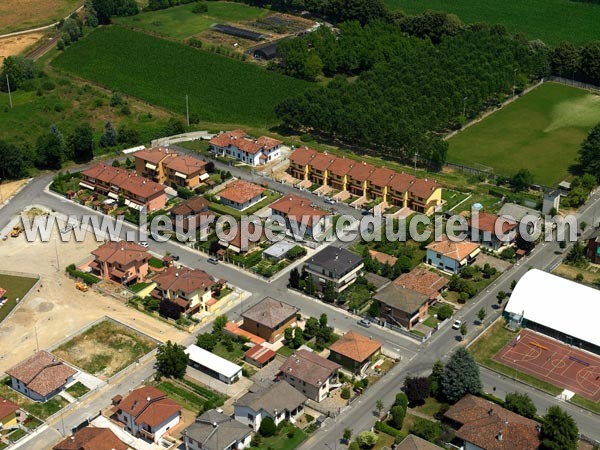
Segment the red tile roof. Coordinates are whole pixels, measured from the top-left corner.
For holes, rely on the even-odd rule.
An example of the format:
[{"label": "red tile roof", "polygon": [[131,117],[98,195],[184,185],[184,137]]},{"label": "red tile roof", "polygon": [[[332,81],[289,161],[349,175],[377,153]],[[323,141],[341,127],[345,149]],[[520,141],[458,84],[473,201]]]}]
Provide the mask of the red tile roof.
[{"label": "red tile roof", "polygon": [[251,348],[244,353],[244,356],[257,362],[262,365],[266,363],[270,360],[276,356],[276,352],[272,350],[261,345],[256,345]]},{"label": "red tile roof", "polygon": [[376,168],[374,172],[369,176],[369,180],[371,185],[379,187],[384,187],[390,184],[391,181],[397,173],[393,170],[385,167]]},{"label": "red tile roof", "polygon": [[400,193],[404,193],[408,191],[413,183],[414,183],[417,177],[401,172],[403,173],[397,173],[394,177],[390,182],[389,186],[392,190]]},{"label": "red tile roof", "polygon": [[119,440],[117,436],[108,428],[98,428],[87,426],[77,431],[53,447],[53,450],[125,450],[129,449],[128,445]]},{"label": "red tile roof", "polygon": [[68,379],[77,373],[77,371],[63,362],[55,356],[45,351],[40,351],[7,371],[8,375],[22,382],[29,389],[43,396],[46,396],[64,385]]},{"label": "red tile roof", "polygon": [[178,156],[174,158],[171,158],[164,163],[165,167],[166,167],[174,171],[176,171],[186,175],[191,175],[197,172],[204,172],[205,170],[206,162],[202,160],[189,156],[185,155],[183,156]]},{"label": "red tile roof", "polygon": [[222,198],[239,204],[243,204],[263,194],[266,190],[264,187],[239,179],[230,183],[222,190],[217,193],[218,196]]},{"label": "red tile roof", "polygon": [[375,260],[381,264],[387,264],[391,266],[392,266],[396,263],[397,259],[397,258],[391,255],[373,250],[369,250],[369,255],[370,253],[371,258]]},{"label": "red tile roof", "polygon": [[181,412],[181,406],[177,403],[169,398],[161,391],[151,386],[143,386],[134,390],[119,403],[118,408],[127,414],[133,417],[136,424],[145,424],[154,427],[163,423],[168,419]]},{"label": "red tile roof", "polygon": [[343,176],[347,174],[358,162],[353,160],[342,157],[343,158],[337,158],[335,162],[329,167],[329,171],[333,174],[339,176]]},{"label": "red tile roof", "polygon": [[314,150],[307,147],[303,147],[297,149],[293,152],[289,158],[292,163],[302,166],[308,165],[311,160],[319,153]]},{"label": "red tile roof", "polygon": [[397,285],[415,291],[428,296],[431,300],[435,298],[439,295],[441,289],[445,287],[448,283],[448,279],[433,272],[422,268],[415,268],[408,273],[405,273],[401,275],[392,282]]},{"label": "red tile roof", "polygon": [[[495,234],[495,226],[497,222],[500,218],[497,215],[481,211],[482,212],[477,213],[478,217],[478,224],[477,229],[484,232],[489,232]],[[501,232],[505,234],[514,229],[519,225],[515,222],[503,219]],[[469,226],[472,227],[473,217],[471,217],[468,222]]]},{"label": "red tile roof", "polygon": [[135,152],[133,156],[137,159],[143,160],[155,165],[159,164],[163,160],[168,157],[173,157],[177,154],[174,151],[167,148],[161,147],[156,147],[154,148],[141,150],[137,152]]},{"label": "red tile roof", "polygon": [[426,247],[427,249],[441,254],[453,260],[460,261],[467,257],[479,248],[479,244],[469,241],[463,241],[455,242],[445,238],[443,241],[433,241]]},{"label": "red tile roof", "polygon": [[2,397],[0,397],[0,421],[6,417],[17,412],[20,408],[17,404],[13,402]]},{"label": "red tile roof", "polygon": [[335,156],[330,155],[326,153],[318,153],[309,163],[312,168],[320,171],[324,171],[330,167],[333,162],[335,162],[336,158]]},{"label": "red tile roof", "polygon": [[246,132],[240,129],[234,130],[229,132],[221,133],[214,137],[209,141],[211,145],[214,145],[218,147],[227,147],[233,140],[238,139],[244,138],[246,136]]},{"label": "red tile roof", "polygon": [[210,140],[210,144],[222,148],[230,146],[234,146],[250,154],[256,154],[258,151],[263,150],[269,151],[274,147],[281,144],[282,142],[276,139],[265,136],[260,137],[255,140],[249,139],[243,130],[235,130],[230,132],[222,133],[214,137]]},{"label": "red tile roof", "polygon": [[102,263],[106,262],[109,264],[117,263],[124,266],[128,265],[133,262],[140,262],[149,260],[151,256],[147,250],[147,249],[136,243],[125,241],[110,241],[103,244],[95,250],[91,252],[95,257],[96,260]]},{"label": "red tile roof", "polygon": [[3,298],[5,295],[7,291],[6,289],[0,288],[0,298]]},{"label": "red tile roof", "polygon": [[376,168],[372,165],[363,161],[363,162],[355,164],[353,168],[347,174],[353,179],[362,182],[369,179],[369,178]]},{"label": "red tile roof", "polygon": [[360,363],[364,362],[377,352],[379,351],[382,345],[380,342],[371,339],[359,333],[353,331],[349,331],[329,347],[331,351],[337,353]]},{"label": "red tile roof", "polygon": [[419,198],[427,198],[437,189],[441,187],[438,182],[434,180],[421,178],[416,178],[414,182],[410,187],[409,191],[411,195],[415,196]]},{"label": "red tile roof", "polygon": [[181,292],[185,294],[189,294],[198,290],[205,291],[211,289],[215,284],[210,275],[205,271],[198,269],[192,269],[184,267],[179,268],[173,267],[169,267],[154,277],[153,281],[157,283],[157,286],[163,290],[168,290],[172,292]]},{"label": "red tile roof", "polygon": [[243,336],[247,338],[251,342],[257,345],[263,344],[266,340],[247,331],[240,328],[235,322],[229,321],[226,325],[224,329],[226,331],[237,336]]},{"label": "red tile roof", "polygon": [[256,143],[268,151],[277,146],[282,144],[282,141],[266,136],[260,136],[256,141]]},{"label": "red tile roof", "polygon": [[156,194],[164,194],[165,187],[157,183],[143,177],[138,176],[134,173],[130,172],[104,164],[99,164],[82,172],[82,176],[92,179],[98,180],[104,183],[116,186],[133,194],[142,198],[148,198]]},{"label": "red tile roof", "polygon": [[311,206],[311,202],[309,199],[293,194],[286,194],[281,198],[272,204],[271,203],[271,208],[274,214],[278,214],[284,217],[288,217],[292,220],[312,227],[320,220],[324,217],[329,215],[329,213],[321,209]]}]

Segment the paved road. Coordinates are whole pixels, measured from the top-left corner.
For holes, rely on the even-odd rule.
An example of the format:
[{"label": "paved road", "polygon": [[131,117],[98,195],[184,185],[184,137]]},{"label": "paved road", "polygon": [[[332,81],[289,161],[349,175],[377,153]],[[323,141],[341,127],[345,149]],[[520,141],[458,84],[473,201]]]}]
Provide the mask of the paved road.
[{"label": "paved road", "polygon": [[[453,349],[462,344],[456,331],[448,327],[435,334],[426,344],[420,347],[412,340],[385,329],[370,327],[368,334],[383,342],[385,347],[400,353],[403,359],[383,380],[373,386],[334,422],[330,419],[323,429],[304,444],[303,448],[324,448],[339,441],[345,427],[350,427],[357,431],[368,428],[374,423],[375,417],[369,413],[375,410],[375,403],[379,399],[390,405],[396,392],[400,389],[405,376],[426,373],[437,359],[446,360]],[[230,281],[253,294],[228,315],[236,319],[240,311],[252,305],[267,295],[282,299],[299,306],[304,314],[317,316],[326,310],[331,326],[343,330],[354,329],[364,333],[365,329],[356,325],[356,318],[340,310],[290,291],[286,288],[287,276],[283,276],[270,283],[227,265],[212,266],[196,252],[170,241],[166,243],[150,242],[150,249],[164,255],[167,251],[180,255],[182,263],[191,267],[200,268]],[[561,259],[559,245],[553,242],[539,245],[532,254],[503,275],[459,312],[457,317],[469,324],[467,342],[475,338],[484,328],[473,326],[478,311],[482,306],[488,310],[487,324],[491,323],[501,312],[495,309],[497,292],[501,290],[508,291],[512,280],[517,280],[531,267],[548,270]],[[98,214],[86,208],[44,192],[44,188],[51,180],[50,175],[35,179],[5,206],[0,217],[0,229],[5,226],[13,215],[17,214],[25,207],[34,204],[41,204],[68,215]],[[151,364],[135,369],[121,385],[112,385],[74,411],[66,414],[64,419],[67,429],[84,420],[90,412],[105,407],[114,393],[127,391],[152,373]],[[597,426],[597,417],[570,405],[566,405],[551,397],[527,386],[507,380],[505,388],[528,393],[542,412],[548,405],[558,403],[569,407],[569,411],[577,421],[583,434],[600,440],[600,431]],[[582,208],[580,220],[592,223],[600,198],[596,193]],[[226,167],[236,176],[257,181],[264,181],[236,167]],[[51,427],[35,438],[41,442],[46,438],[46,443],[56,439],[56,431]],[[491,375],[486,373],[483,378],[486,389],[504,386]],[[284,192],[297,192],[293,187],[270,181],[273,187]],[[339,205],[340,212],[345,212],[346,205]],[[348,208],[355,215],[360,213]],[[315,203],[323,202],[315,197]]]}]

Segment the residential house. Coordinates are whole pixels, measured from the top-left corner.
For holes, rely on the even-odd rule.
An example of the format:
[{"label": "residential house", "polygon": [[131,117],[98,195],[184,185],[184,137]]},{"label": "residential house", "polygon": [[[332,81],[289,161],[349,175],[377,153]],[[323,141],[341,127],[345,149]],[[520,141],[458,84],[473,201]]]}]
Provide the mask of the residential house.
[{"label": "residential house", "polygon": [[244,360],[249,363],[259,368],[261,368],[265,366],[277,357],[277,353],[271,349],[266,347],[261,344],[257,344],[259,345],[255,345],[244,353]]},{"label": "residential house", "polygon": [[594,264],[600,264],[600,228],[596,228],[592,233],[587,240],[586,251],[587,258]]},{"label": "residential house", "polygon": [[304,268],[312,278],[319,290],[323,290],[327,282],[331,282],[337,292],[341,292],[356,281],[364,266],[362,257],[343,248],[330,245],[306,260]]},{"label": "residential house", "polygon": [[397,174],[394,170],[385,167],[381,167],[375,169],[370,175],[368,180],[369,184],[369,193],[374,198],[380,198],[384,202],[388,202],[388,192],[390,183]]},{"label": "residential house", "polygon": [[282,141],[264,136],[255,139],[249,138],[243,130],[233,130],[235,131],[221,133],[214,137],[210,140],[211,152],[218,156],[224,156],[233,158],[253,166],[257,166],[262,165],[280,158]]},{"label": "residential house", "polygon": [[386,201],[390,204],[402,208],[410,208],[409,199],[409,192],[413,183],[416,181],[416,177],[403,172],[401,173],[397,173],[389,182],[387,190]]},{"label": "residential house", "polygon": [[234,418],[239,422],[249,427],[255,431],[258,431],[263,419],[267,417],[271,418],[276,425],[285,420],[291,423],[295,423],[296,419],[304,413],[304,404],[307,399],[306,396],[284,381],[278,381],[266,387],[257,385],[253,385],[246,394],[234,402]]},{"label": "residential house", "polygon": [[526,218],[527,220],[527,232],[530,234],[541,231],[542,215],[540,211],[517,204],[513,203],[505,203],[498,212],[498,216],[507,218],[516,222],[520,225]]},{"label": "residential house", "polygon": [[226,384],[232,384],[238,381],[242,376],[242,369],[241,367],[198,346],[194,345],[190,345],[185,351],[189,358],[188,364],[192,367]]},{"label": "residential house", "polygon": [[434,180],[419,178],[415,178],[408,191],[409,196],[408,199],[410,209],[418,213],[422,213],[428,215],[432,214],[442,201],[442,189],[440,184]]},{"label": "residential house", "polygon": [[321,356],[311,351],[303,349],[299,349],[293,355],[292,354],[280,368],[279,378],[287,382],[310,399],[319,402],[326,398],[331,390],[337,387],[339,369],[340,365]]},{"label": "residential house", "polygon": [[425,295],[429,298],[430,304],[439,299],[443,291],[446,287],[448,283],[448,279],[432,271],[417,267],[408,272],[401,275],[393,281],[393,283],[400,286],[417,292],[421,294]]},{"label": "residential house", "polygon": [[174,151],[167,148],[157,147],[158,148],[146,149],[139,151],[134,154],[135,159],[136,173],[140,176],[145,177],[161,184],[167,185],[175,189],[180,188],[186,188],[192,190],[196,188],[205,180],[209,177],[205,167],[208,164],[204,161],[188,155],[180,155]]},{"label": "residential house", "polygon": [[299,238],[308,237],[318,238],[328,229],[329,225],[327,218],[330,214],[312,204],[309,199],[293,194],[286,194],[282,198],[271,204],[272,215],[281,216],[285,221],[285,225],[288,233]]},{"label": "residential house", "polygon": [[17,426],[18,422],[17,417],[17,413],[21,407],[15,403],[0,396],[0,429],[8,429]]},{"label": "residential house", "polygon": [[219,243],[223,248],[238,254],[243,254],[254,250],[260,243],[266,239],[265,231],[263,225],[260,223],[248,222],[237,222],[236,228],[235,226],[233,230],[228,230],[226,234],[227,240],[220,240]]},{"label": "residential house", "polygon": [[379,342],[361,334],[353,331],[347,331],[343,336],[330,346],[330,352],[329,359],[337,363],[341,364],[341,366],[355,374],[363,375],[371,364],[377,359],[380,354],[382,344]]},{"label": "residential house", "polygon": [[161,391],[151,386],[143,386],[134,390],[122,399],[115,399],[117,403],[113,410],[115,411],[116,419],[124,425],[126,431],[133,435],[155,443],[159,443],[160,439],[180,422],[182,410],[181,406]]},{"label": "residential house", "polygon": [[147,249],[136,243],[125,241],[108,241],[92,252],[94,259],[90,264],[93,273],[105,279],[111,280],[123,285],[127,285],[143,281],[147,275],[149,270],[148,264],[151,257]]},{"label": "residential house", "polygon": [[338,158],[329,166],[328,171],[328,177],[330,186],[334,189],[341,191],[349,191],[348,182],[348,174],[350,171],[358,162],[353,160],[342,157],[343,158]]},{"label": "residential house", "polygon": [[307,147],[302,147],[297,149],[293,152],[289,158],[290,162],[289,171],[292,176],[298,179],[303,180],[308,180],[309,170],[309,165],[311,161],[318,153],[318,152]]},{"label": "residential house", "polygon": [[240,179],[231,182],[222,190],[217,193],[222,204],[229,206],[237,210],[242,211],[261,201],[266,188]]},{"label": "residential house", "polygon": [[348,180],[348,189],[350,193],[359,197],[367,197],[370,185],[369,181],[376,169],[374,166],[363,161],[356,164],[347,172]]},{"label": "residential house", "polygon": [[185,450],[241,450],[250,446],[252,434],[251,430],[246,426],[235,420],[214,409],[210,409],[196,418],[196,421],[183,430],[182,437],[185,446]]},{"label": "residential house", "polygon": [[131,448],[123,442],[108,428],[100,428],[87,426],[73,432],[73,434],[52,447],[53,450],[127,450]]},{"label": "residential house", "polygon": [[394,283],[390,283],[377,292],[373,297],[374,301],[378,301],[379,313],[380,317],[389,323],[403,327],[409,330],[424,319],[427,315],[429,303],[429,297],[425,295]]},{"label": "residential house", "polygon": [[541,426],[539,422],[523,417],[496,404],[482,398],[468,394],[448,409],[444,417],[456,430],[456,437],[462,441],[464,450],[534,450],[539,448],[541,444],[540,434]]},{"label": "residential house", "polygon": [[184,233],[187,233],[196,229],[199,239],[205,239],[210,233],[211,227],[216,219],[216,215],[208,210],[209,201],[201,196],[196,196],[182,202],[174,207],[170,210],[171,220],[176,231],[180,230]]},{"label": "residential house", "polygon": [[516,230],[518,226],[517,222],[504,217],[497,216],[497,215],[481,211],[482,212],[474,212],[468,221],[469,235],[471,241],[476,242],[483,246],[493,250],[497,250],[514,242],[517,236]]},{"label": "residential house", "polygon": [[287,257],[288,252],[297,246],[297,244],[284,240],[276,242],[263,251],[263,258],[268,259],[274,261],[280,261],[286,257]]},{"label": "residential house", "polygon": [[156,298],[173,302],[178,308],[180,313],[190,315],[196,314],[201,311],[208,311],[208,307],[213,296],[213,289],[218,285],[209,274],[203,270],[184,267],[177,267],[171,266],[156,275],[153,279],[157,286],[151,295]]},{"label": "residential house", "polygon": [[441,241],[433,241],[427,246],[426,259],[426,263],[441,270],[451,273],[457,273],[468,265],[473,263],[480,252],[479,244],[468,241],[453,241],[446,237]]},{"label": "residential house", "polygon": [[395,446],[395,450],[440,450],[443,448],[412,434],[410,434],[402,440],[399,444]]},{"label": "residential house", "polygon": [[72,380],[77,370],[66,364],[55,356],[46,351],[38,351],[38,352],[5,372],[11,377],[11,385],[13,389],[25,395],[35,401],[41,402],[45,402],[57,394],[67,386]]},{"label": "residential house", "polygon": [[157,182],[120,168],[116,168],[105,164],[98,164],[82,172],[79,186],[116,200],[123,199],[125,205],[136,210],[140,211],[145,208],[148,211],[154,211],[163,208],[166,203],[165,187]]},{"label": "residential house", "polygon": [[309,178],[312,183],[317,185],[328,186],[328,170],[329,168],[337,158],[325,152],[326,153],[316,153],[315,157],[311,159],[310,164]]},{"label": "residential house", "polygon": [[299,308],[269,297],[265,297],[259,302],[242,313],[243,321],[241,328],[268,341],[268,342],[273,343],[279,340],[283,337],[285,329],[292,327],[296,324]]}]

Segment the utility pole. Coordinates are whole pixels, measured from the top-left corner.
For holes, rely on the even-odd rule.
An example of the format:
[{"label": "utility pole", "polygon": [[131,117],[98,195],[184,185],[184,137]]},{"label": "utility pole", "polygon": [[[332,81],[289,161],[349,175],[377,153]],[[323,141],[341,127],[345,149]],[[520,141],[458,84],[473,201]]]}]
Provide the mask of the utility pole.
[{"label": "utility pole", "polygon": [[37,327],[38,326],[34,325],[34,329],[36,342],[36,352],[39,352],[39,343],[37,331]]},{"label": "utility pole", "polygon": [[6,79],[8,92],[9,98],[10,107],[12,110],[13,106],[11,92],[9,78],[8,74],[6,74]]},{"label": "utility pole", "polygon": [[419,154],[417,150],[414,155],[414,174],[416,178],[417,172],[417,161]]},{"label": "utility pole", "polygon": [[58,273],[60,270],[59,256],[58,251],[57,243],[57,239],[56,236],[54,241],[55,243],[56,265],[56,269]]},{"label": "utility pole", "polygon": [[466,121],[466,102],[468,99],[468,98],[466,95],[463,99],[463,116],[465,119]]},{"label": "utility pole", "polygon": [[187,124],[188,128],[190,126],[189,109],[189,105],[188,96],[186,93],[186,110]]},{"label": "utility pole", "polygon": [[513,72],[514,73],[513,82],[513,93],[512,95],[514,99],[516,87],[516,75],[518,71],[518,68],[515,68]]}]

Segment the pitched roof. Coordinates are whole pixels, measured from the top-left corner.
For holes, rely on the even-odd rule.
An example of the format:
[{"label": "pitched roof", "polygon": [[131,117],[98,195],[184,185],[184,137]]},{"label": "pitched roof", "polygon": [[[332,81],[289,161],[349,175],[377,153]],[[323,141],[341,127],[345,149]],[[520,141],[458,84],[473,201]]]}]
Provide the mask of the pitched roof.
[{"label": "pitched roof", "polygon": [[143,386],[134,390],[119,403],[118,408],[129,415],[133,417],[136,424],[148,424],[151,428],[161,424],[171,417],[181,412],[181,406],[169,398],[161,391],[151,386]]},{"label": "pitched roof", "polygon": [[117,263],[123,265],[127,265],[135,261],[140,262],[150,259],[150,255],[147,249],[136,243],[125,241],[108,241],[96,249],[91,252],[97,260],[111,264]]},{"label": "pitched roof", "polygon": [[235,401],[234,405],[248,407],[256,412],[264,410],[273,416],[276,411],[280,412],[285,410],[290,411],[294,410],[304,403],[307,399],[304,395],[285,381],[279,381],[265,388],[257,385],[253,385],[246,394]]},{"label": "pitched roof", "polygon": [[135,195],[143,198],[147,198],[155,194],[164,193],[165,187],[160,184],[143,177],[141,177],[132,172],[117,168],[104,164],[98,164],[82,172],[83,175],[89,178],[101,181],[105,183],[113,185],[130,192]]},{"label": "pitched roof", "polygon": [[266,136],[260,136],[256,141],[256,143],[268,151],[277,146],[282,144],[282,141]]},{"label": "pitched roof", "polygon": [[392,282],[384,287],[373,296],[373,298],[389,306],[412,315],[416,311],[429,300],[429,297],[413,290],[405,288]]},{"label": "pitched roof", "polygon": [[[496,233],[496,224],[500,218],[498,215],[493,214],[481,211],[481,212],[476,213],[478,222],[477,229],[483,232],[488,232],[494,234]],[[502,223],[502,227],[501,231],[504,235],[518,226],[518,224],[512,220],[507,222],[505,218]],[[468,221],[469,226],[473,228],[474,216],[471,216]]]},{"label": "pitched roof", "polygon": [[427,198],[437,189],[441,187],[437,181],[425,178],[416,178],[409,188],[409,192],[413,195],[420,198]]},{"label": "pitched roof", "polygon": [[166,269],[155,276],[153,280],[159,288],[173,292],[181,292],[185,294],[189,294],[199,290],[206,291],[216,284],[210,275],[203,270],[184,267],[179,268],[171,266]]},{"label": "pitched roof", "polygon": [[299,349],[287,359],[280,369],[281,372],[305,382],[310,385],[318,387],[342,366],[320,356],[314,352],[303,349]]},{"label": "pitched roof", "polygon": [[276,352],[264,346],[259,344],[260,345],[255,345],[244,353],[244,357],[254,360],[260,364],[264,364],[276,356]]},{"label": "pitched roof", "polygon": [[416,181],[416,177],[412,175],[401,172],[403,173],[398,173],[390,180],[389,187],[394,191],[404,193],[410,190],[412,184]]},{"label": "pitched roof", "polygon": [[164,163],[165,167],[183,174],[187,175],[191,175],[197,172],[201,171],[205,171],[204,167],[208,164],[203,160],[186,155],[182,156],[178,156],[174,158],[171,158]]},{"label": "pitched roof", "polygon": [[211,139],[209,143],[218,147],[225,147],[229,145],[233,140],[240,139],[246,136],[246,132],[240,129],[236,129],[238,130],[234,130],[227,132],[221,133]]},{"label": "pitched roof", "polygon": [[331,351],[343,355],[355,361],[362,362],[369,358],[381,348],[382,344],[379,342],[361,334],[353,331],[349,331],[329,347]]},{"label": "pitched roof", "polygon": [[507,216],[518,222],[520,222],[524,217],[528,215],[532,215],[536,217],[541,217],[541,212],[537,210],[513,203],[505,203],[499,211],[498,214],[500,216]]},{"label": "pitched roof", "polygon": [[438,450],[442,448],[415,435],[409,434],[400,444],[396,446],[396,450]]},{"label": "pitched roof", "polygon": [[9,400],[2,397],[0,397],[0,419],[2,419],[14,413],[20,409],[19,405]]},{"label": "pitched roof", "polygon": [[144,149],[134,153],[134,157],[148,162],[155,165],[159,163],[168,157],[173,157],[177,153],[168,148],[160,147],[157,147],[149,149]]},{"label": "pitched roof", "polygon": [[265,297],[259,302],[242,313],[242,317],[245,319],[249,319],[268,328],[275,328],[283,322],[288,320],[297,314],[299,308],[288,304],[270,297]]},{"label": "pitched roof", "polygon": [[250,434],[252,430],[241,423],[211,408],[195,419],[196,421],[183,430],[182,434],[199,443],[203,450],[220,450],[229,449],[232,443],[244,440]]},{"label": "pitched roof", "polygon": [[222,199],[223,199],[240,204],[243,204],[263,194],[266,190],[266,188],[253,183],[248,182],[244,180],[238,179],[230,183],[222,190],[216,194]]},{"label": "pitched roof", "polygon": [[87,426],[75,432],[70,436],[65,439],[54,446],[52,450],[125,450],[129,449],[128,445],[119,440],[117,436],[108,428],[99,428]]},{"label": "pitched roof", "polygon": [[362,257],[344,248],[331,245],[325,248],[311,257],[307,261],[308,264],[315,265],[324,268],[333,273],[334,278],[345,274],[354,269],[362,264]]},{"label": "pitched roof", "polygon": [[446,238],[441,241],[434,241],[427,245],[427,249],[441,254],[446,257],[457,261],[461,261],[469,255],[479,249],[479,244],[465,240],[456,242]]},{"label": "pitched roof", "polygon": [[398,173],[393,170],[385,167],[379,167],[381,168],[376,168],[374,172],[369,176],[369,180],[372,186],[383,187],[389,184],[394,177]]},{"label": "pitched roof", "polygon": [[188,199],[177,205],[169,211],[173,215],[178,215],[185,216],[194,215],[204,211],[208,211],[209,201],[201,196],[195,196]]},{"label": "pitched roof", "polygon": [[397,258],[391,255],[381,252],[374,250],[369,250],[369,255],[370,253],[371,258],[375,260],[381,264],[387,264],[391,266],[392,266],[396,263],[397,259]]},{"label": "pitched roof", "polygon": [[357,163],[349,170],[348,174],[351,178],[361,182],[363,182],[369,178],[376,168],[372,165],[363,161]]},{"label": "pitched roof", "polygon": [[[243,250],[247,250],[252,247],[258,242],[263,241],[266,237],[265,230],[262,224],[258,223],[250,222],[247,223],[247,232],[241,224],[241,222],[237,222],[237,226],[235,228],[235,233],[233,237],[228,241],[229,245],[242,249],[244,246]],[[247,240],[246,245],[242,246],[242,238],[245,233],[245,239]],[[259,233],[257,237],[256,233]]]},{"label": "pitched roof", "polygon": [[214,137],[210,140],[210,144],[221,148],[229,146],[234,146],[250,154],[255,154],[261,150],[270,150],[274,147],[281,144],[282,142],[276,139],[265,136],[262,136],[255,140],[249,139],[244,130],[232,130],[234,131],[222,133]]},{"label": "pitched roof", "polygon": [[333,174],[339,176],[343,176],[347,174],[358,162],[354,160],[343,157],[341,158],[337,158],[332,164],[329,168],[329,171]]},{"label": "pitched roof", "polygon": [[337,160],[335,156],[324,153],[318,153],[309,163],[312,168],[318,170],[323,171],[329,168],[334,161]]},{"label": "pitched roof", "polygon": [[484,399],[468,394],[457,403],[449,408],[443,416],[461,425],[457,432],[457,436],[486,450],[526,450],[537,449],[541,443],[539,435],[539,423],[510,411]]},{"label": "pitched roof", "polygon": [[7,371],[8,375],[19,380],[31,390],[43,396],[46,396],[64,385],[68,379],[77,373],[77,371],[63,362],[55,356],[45,351],[40,351]]},{"label": "pitched roof", "polygon": [[287,194],[270,205],[273,213],[281,215],[301,224],[305,224],[312,227],[324,217],[330,215],[329,213],[317,207],[311,206],[311,201],[307,198],[293,194]]},{"label": "pitched roof", "polygon": [[307,147],[302,147],[297,149],[291,154],[289,158],[291,162],[301,166],[305,166],[309,164],[309,162],[319,153],[314,150]]},{"label": "pitched roof", "polygon": [[448,279],[431,271],[420,268],[415,268],[407,273],[401,275],[392,282],[395,284],[420,293],[427,296],[432,299],[438,296],[440,290],[448,284]]}]

